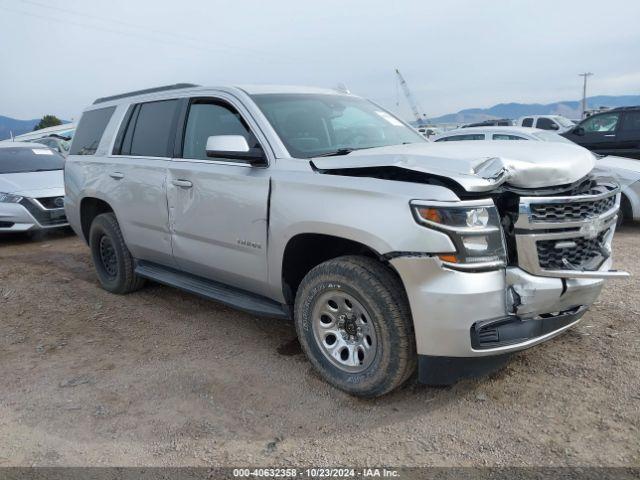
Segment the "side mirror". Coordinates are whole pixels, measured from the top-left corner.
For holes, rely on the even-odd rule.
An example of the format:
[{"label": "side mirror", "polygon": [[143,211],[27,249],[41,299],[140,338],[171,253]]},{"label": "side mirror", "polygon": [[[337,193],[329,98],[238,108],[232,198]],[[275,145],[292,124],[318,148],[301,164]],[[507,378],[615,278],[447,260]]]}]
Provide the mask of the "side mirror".
[{"label": "side mirror", "polygon": [[554,123],[551,123],[550,125],[550,129],[553,130],[559,130],[559,128],[558,124]]},{"label": "side mirror", "polygon": [[208,157],[215,158],[228,159],[233,161],[237,161],[254,165],[266,165],[267,161],[263,149],[259,147],[254,148],[250,148],[245,137],[241,135],[218,135],[208,137],[206,145],[206,153]]},{"label": "side mirror", "polygon": [[579,126],[574,127],[572,133],[579,136],[583,136],[585,133],[585,132],[584,128],[578,125]]}]

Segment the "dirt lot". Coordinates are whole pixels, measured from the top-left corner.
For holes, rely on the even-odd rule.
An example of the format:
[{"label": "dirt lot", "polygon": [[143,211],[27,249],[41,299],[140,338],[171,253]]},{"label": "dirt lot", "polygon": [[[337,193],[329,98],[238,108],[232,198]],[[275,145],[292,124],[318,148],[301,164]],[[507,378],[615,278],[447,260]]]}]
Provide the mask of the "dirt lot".
[{"label": "dirt lot", "polygon": [[401,390],[377,400],[358,400],[329,387],[314,373],[299,349],[291,323],[259,319],[166,287],[153,284],[130,296],[116,296],[99,289],[86,246],[68,231],[38,240],[0,238],[0,465],[200,465],[204,466],[325,465],[640,465],[640,261],[638,251],[640,227],[628,227],[619,233],[615,241],[617,267],[629,269],[636,277],[609,283],[603,295],[578,327],[559,338],[514,357],[505,369],[485,379],[462,382],[451,388],[427,388],[412,381]]}]

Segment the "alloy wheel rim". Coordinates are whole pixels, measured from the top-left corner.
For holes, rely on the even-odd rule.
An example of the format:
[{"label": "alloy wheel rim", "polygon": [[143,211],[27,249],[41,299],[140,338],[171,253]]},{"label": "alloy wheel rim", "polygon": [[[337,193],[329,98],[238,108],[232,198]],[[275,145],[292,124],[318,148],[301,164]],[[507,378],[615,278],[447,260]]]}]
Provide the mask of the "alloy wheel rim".
[{"label": "alloy wheel rim", "polygon": [[343,291],[332,290],[324,293],[319,297],[312,312],[314,337],[317,345],[325,357],[333,364],[345,372],[356,373],[366,370],[372,363],[377,353],[377,338],[371,317],[360,301]]}]

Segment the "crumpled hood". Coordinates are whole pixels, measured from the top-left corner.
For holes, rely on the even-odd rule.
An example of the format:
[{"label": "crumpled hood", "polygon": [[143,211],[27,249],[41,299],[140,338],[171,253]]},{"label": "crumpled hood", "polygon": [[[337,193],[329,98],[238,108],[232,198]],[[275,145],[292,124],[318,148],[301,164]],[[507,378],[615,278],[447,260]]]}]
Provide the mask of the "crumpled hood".
[{"label": "crumpled hood", "polygon": [[56,196],[60,196],[64,195],[64,185],[63,170],[53,170],[55,171],[32,172],[0,174],[0,192],[16,194],[21,196],[34,198]]},{"label": "crumpled hood", "polygon": [[542,188],[572,183],[579,180],[589,173],[594,167],[595,159],[591,152],[577,145],[551,142],[519,141],[456,141],[392,146],[369,149],[357,150],[345,156],[312,158],[312,162],[319,170],[354,169],[376,167],[396,167],[450,178],[460,184],[468,191],[487,191],[504,183],[521,188]]}]

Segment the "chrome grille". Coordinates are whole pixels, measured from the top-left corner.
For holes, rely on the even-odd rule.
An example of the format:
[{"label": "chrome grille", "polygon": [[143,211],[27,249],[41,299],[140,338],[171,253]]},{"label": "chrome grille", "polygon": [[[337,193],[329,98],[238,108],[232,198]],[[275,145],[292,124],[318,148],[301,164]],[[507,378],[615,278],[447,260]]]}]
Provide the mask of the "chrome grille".
[{"label": "chrome grille", "polygon": [[520,198],[519,213],[515,223],[515,243],[518,265],[524,270],[535,275],[548,276],[562,276],[579,272],[591,272],[600,269],[609,256],[619,202],[619,189],[617,185],[602,183],[598,183],[586,193],[575,195]]},{"label": "chrome grille", "polygon": [[541,221],[560,222],[570,220],[581,220],[596,217],[614,208],[615,204],[615,196],[611,196],[599,200],[570,203],[544,203],[531,205],[531,219],[534,221]]},{"label": "chrome grille", "polygon": [[581,237],[570,239],[537,241],[537,250],[540,267],[549,270],[562,270],[568,267],[563,261],[565,258],[573,267],[584,268],[593,267],[596,259],[603,260],[602,247],[609,230],[600,233],[597,237],[589,239],[590,238]]}]

